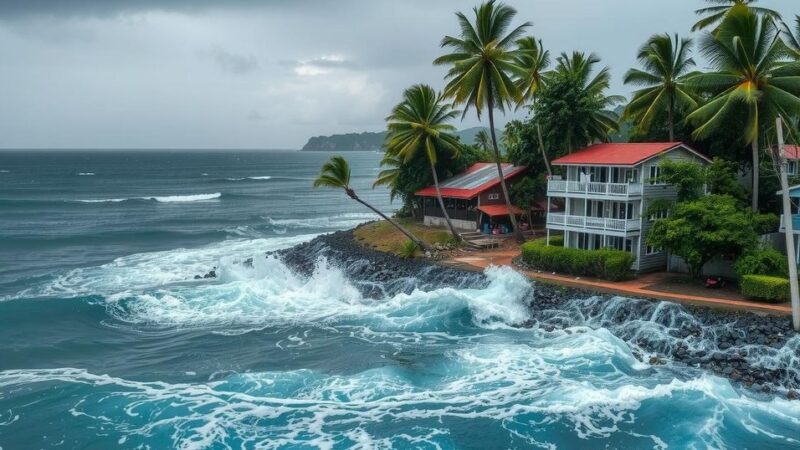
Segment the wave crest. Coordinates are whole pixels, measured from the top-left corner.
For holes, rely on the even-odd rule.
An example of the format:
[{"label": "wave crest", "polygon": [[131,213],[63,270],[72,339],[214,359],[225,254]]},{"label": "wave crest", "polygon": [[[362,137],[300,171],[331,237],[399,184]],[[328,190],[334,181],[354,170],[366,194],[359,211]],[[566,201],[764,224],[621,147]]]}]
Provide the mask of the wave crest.
[{"label": "wave crest", "polygon": [[218,193],[185,195],[160,196],[138,197],[103,199],[82,199],[76,201],[83,203],[116,203],[130,201],[153,201],[161,203],[174,203],[189,202],[206,201],[219,199],[222,197],[222,193],[216,192]]}]

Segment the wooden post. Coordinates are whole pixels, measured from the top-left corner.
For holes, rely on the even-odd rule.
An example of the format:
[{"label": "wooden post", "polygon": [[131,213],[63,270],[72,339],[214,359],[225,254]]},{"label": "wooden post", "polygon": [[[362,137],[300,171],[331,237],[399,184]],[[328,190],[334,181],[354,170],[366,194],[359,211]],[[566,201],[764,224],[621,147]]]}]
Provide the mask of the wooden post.
[{"label": "wooden post", "polygon": [[793,326],[796,331],[800,331],[800,289],[798,285],[797,262],[792,260],[791,253],[795,248],[793,223],[787,173],[787,163],[784,144],[782,119],[780,116],[776,121],[779,150],[779,164],[778,164],[782,194],[786,248],[789,268],[789,276]]}]

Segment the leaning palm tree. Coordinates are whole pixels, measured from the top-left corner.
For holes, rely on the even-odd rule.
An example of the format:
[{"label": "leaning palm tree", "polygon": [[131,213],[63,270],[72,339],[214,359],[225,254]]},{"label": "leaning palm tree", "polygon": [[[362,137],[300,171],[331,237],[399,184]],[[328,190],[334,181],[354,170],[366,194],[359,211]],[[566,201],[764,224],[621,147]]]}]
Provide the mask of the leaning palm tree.
[{"label": "leaning palm tree", "polygon": [[[739,6],[749,7],[754,13],[760,16],[770,17],[772,20],[780,21],[780,15],[777,11],[767,8],[752,5],[759,0],[706,0],[706,2],[716,5],[699,9],[695,11],[697,15],[706,15],[693,26],[692,31],[698,31],[721,23],[730,11]],[[718,28],[713,31],[718,31]]]},{"label": "leaning palm tree", "polygon": [[703,39],[701,49],[715,70],[709,73],[700,73],[691,77],[691,82],[696,88],[709,93],[713,96],[708,102],[689,115],[687,119],[697,125],[693,135],[696,139],[703,139],[730,126],[729,118],[737,116],[746,118],[742,134],[743,141],[751,146],[752,158],[752,207],[754,211],[758,209],[759,172],[759,137],[767,126],[772,123],[777,115],[792,117],[800,108],[800,86],[797,75],[800,71],[800,63],[787,61],[788,49],[780,39],[777,25],[768,17],[759,17],[743,4],[733,8],[726,16],[717,33],[709,34]]},{"label": "leaning palm tree", "polygon": [[530,23],[526,22],[509,31],[509,26],[516,14],[515,9],[503,4],[490,0],[474,8],[475,20],[473,24],[462,12],[456,13],[460,28],[460,37],[444,36],[440,46],[452,49],[452,53],[441,56],[434,60],[435,65],[449,65],[450,69],[445,77],[448,81],[444,93],[456,103],[465,105],[463,115],[473,106],[479,118],[482,112],[487,111],[492,144],[496,159],[498,175],[511,223],[518,241],[524,240],[516,221],[502,168],[500,151],[498,146],[494,121],[494,108],[504,111],[506,106],[519,101],[520,95],[519,90],[512,79],[512,75],[522,70],[515,63],[517,51],[514,44],[522,35]]},{"label": "leaning palm tree", "polygon": [[355,192],[350,185],[350,179],[351,171],[348,163],[342,156],[332,156],[330,160],[323,164],[319,177],[313,183],[313,187],[326,187],[343,189],[349,197],[365,206],[377,214],[391,224],[423,250],[430,250],[429,246],[406,229],[371,205],[361,199]]},{"label": "leaning palm tree", "polygon": [[[535,105],[537,92],[542,88],[544,81],[544,73],[550,63],[550,51],[544,50],[542,41],[529,36],[517,40],[518,52],[516,59],[516,63],[522,70],[518,75],[516,82],[520,91],[520,100],[517,106],[522,106],[525,102],[529,101],[531,105]],[[536,125],[539,144],[539,149],[542,155],[547,173],[552,177],[552,173],[547,155],[545,149],[541,126],[537,121]]]},{"label": "leaning palm tree", "polygon": [[571,153],[574,149],[575,144],[586,144],[594,142],[608,142],[612,132],[618,129],[618,116],[611,108],[620,103],[626,101],[624,97],[616,95],[607,96],[605,92],[610,86],[610,72],[608,66],[604,67],[593,76],[595,66],[601,61],[595,54],[588,54],[575,51],[570,55],[563,53],[558,57],[556,68],[548,77],[552,79],[558,78],[562,83],[564,80],[580,93],[580,105],[570,105],[572,109],[566,113],[571,115],[565,138],[568,152]]},{"label": "leaning palm tree", "polygon": [[699,97],[686,85],[690,70],[696,63],[690,56],[692,42],[689,38],[680,39],[675,35],[673,40],[668,34],[653,35],[640,50],[637,57],[644,70],[632,69],[627,72],[624,79],[625,83],[644,87],[634,92],[633,97],[623,113],[623,119],[632,119],[643,132],[648,130],[656,114],[666,110],[670,141],[674,141],[674,131],[675,113],[677,109],[687,111],[694,110],[698,105]]},{"label": "leaning palm tree", "polygon": [[796,61],[800,60],[800,16],[795,16],[795,28],[793,31],[788,24],[783,24],[784,28],[783,32],[785,40],[785,42],[790,49],[792,54],[793,59]]},{"label": "leaning palm tree", "polygon": [[459,150],[458,138],[453,134],[455,127],[449,122],[457,117],[459,113],[428,85],[416,84],[404,91],[402,101],[394,107],[387,119],[387,133],[385,143],[388,154],[396,157],[407,163],[423,152],[429,164],[438,202],[446,222],[454,238],[460,240],[460,235],[455,229],[445,207],[441,193],[436,166],[439,153],[446,152],[455,155]]}]

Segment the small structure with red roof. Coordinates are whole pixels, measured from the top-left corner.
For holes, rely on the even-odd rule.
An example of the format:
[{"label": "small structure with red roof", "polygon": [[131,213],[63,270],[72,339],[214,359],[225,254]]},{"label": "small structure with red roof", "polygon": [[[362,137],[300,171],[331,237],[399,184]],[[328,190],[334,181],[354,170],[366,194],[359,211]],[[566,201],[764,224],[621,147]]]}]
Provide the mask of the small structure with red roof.
[{"label": "small structure with red roof", "polygon": [[798,175],[798,169],[800,166],[800,146],[792,145],[785,145],[785,153],[788,165],[787,171],[787,175],[794,176]]},{"label": "small structure with red roof", "polygon": [[563,175],[548,180],[548,198],[564,199],[564,212],[549,212],[547,218],[548,235],[553,231],[563,232],[566,247],[586,249],[613,248],[633,253],[636,258],[633,269],[637,271],[657,270],[666,268],[667,258],[666,252],[646,245],[646,234],[654,220],[664,215],[667,211],[651,211],[650,206],[663,199],[674,201],[677,197],[674,187],[664,184],[660,179],[660,163],[666,159],[690,161],[706,164],[711,160],[680,142],[665,142],[661,143],[608,143],[596,144],[557,159],[552,162],[553,166],[562,168]]},{"label": "small structure with red roof", "polygon": [[[448,215],[456,228],[467,231],[483,230],[484,225],[505,225],[510,232],[508,213],[500,182],[496,163],[482,162],[471,166],[461,173],[440,183],[440,189]],[[436,198],[436,186],[430,186],[416,192],[415,195],[422,197],[422,212],[425,224],[431,226],[446,226],[444,216]],[[528,168],[505,163],[500,165],[509,191],[514,183]],[[512,207],[513,214],[520,216],[523,212],[520,208]]]}]

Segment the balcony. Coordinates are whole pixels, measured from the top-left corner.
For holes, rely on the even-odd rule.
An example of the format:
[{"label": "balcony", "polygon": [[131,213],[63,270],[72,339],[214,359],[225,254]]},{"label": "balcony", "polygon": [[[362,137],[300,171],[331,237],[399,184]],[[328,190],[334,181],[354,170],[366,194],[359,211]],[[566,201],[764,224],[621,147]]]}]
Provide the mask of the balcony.
[{"label": "balcony", "polygon": [[[800,214],[792,214],[792,226],[794,234],[800,234]],[[785,232],[784,215],[781,215],[780,219],[779,232]]]},{"label": "balcony", "polygon": [[548,180],[548,196],[568,196],[619,199],[626,199],[632,197],[637,197],[642,195],[643,187],[641,183],[615,183],[587,182],[560,180]]},{"label": "balcony", "polygon": [[640,231],[641,224],[639,219],[618,219],[612,218],[592,217],[569,215],[558,213],[549,213],[547,217],[547,227],[562,230],[567,229],[571,231],[600,232],[627,233]]}]

